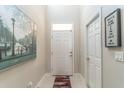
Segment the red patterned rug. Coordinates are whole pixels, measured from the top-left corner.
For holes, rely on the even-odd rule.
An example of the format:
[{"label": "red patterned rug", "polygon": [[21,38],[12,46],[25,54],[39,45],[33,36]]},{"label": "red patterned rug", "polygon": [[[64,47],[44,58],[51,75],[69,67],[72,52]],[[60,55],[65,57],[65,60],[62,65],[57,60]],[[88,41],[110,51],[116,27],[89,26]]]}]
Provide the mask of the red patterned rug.
[{"label": "red patterned rug", "polygon": [[56,76],[54,83],[53,88],[71,88],[71,84],[69,76]]}]

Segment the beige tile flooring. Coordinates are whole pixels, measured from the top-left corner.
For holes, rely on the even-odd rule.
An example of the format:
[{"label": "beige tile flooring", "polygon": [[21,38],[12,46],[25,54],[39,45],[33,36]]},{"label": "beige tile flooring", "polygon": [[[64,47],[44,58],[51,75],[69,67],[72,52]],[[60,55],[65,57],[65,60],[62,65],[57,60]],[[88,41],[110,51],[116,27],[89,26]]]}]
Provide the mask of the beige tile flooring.
[{"label": "beige tile flooring", "polygon": [[[43,88],[52,88],[54,83],[55,77],[56,76],[52,76],[50,73],[46,73],[37,85],[36,87]],[[82,76],[82,75],[78,73],[74,73],[74,75],[70,77],[71,84],[72,88],[86,88],[85,80]]]}]

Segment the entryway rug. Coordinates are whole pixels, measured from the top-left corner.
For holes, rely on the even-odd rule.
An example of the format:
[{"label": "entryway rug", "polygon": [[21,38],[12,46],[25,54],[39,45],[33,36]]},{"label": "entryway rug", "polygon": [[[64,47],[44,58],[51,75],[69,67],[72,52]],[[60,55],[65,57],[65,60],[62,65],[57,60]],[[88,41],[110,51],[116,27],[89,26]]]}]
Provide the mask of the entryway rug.
[{"label": "entryway rug", "polygon": [[56,76],[54,83],[53,88],[71,88],[71,84],[69,76]]}]

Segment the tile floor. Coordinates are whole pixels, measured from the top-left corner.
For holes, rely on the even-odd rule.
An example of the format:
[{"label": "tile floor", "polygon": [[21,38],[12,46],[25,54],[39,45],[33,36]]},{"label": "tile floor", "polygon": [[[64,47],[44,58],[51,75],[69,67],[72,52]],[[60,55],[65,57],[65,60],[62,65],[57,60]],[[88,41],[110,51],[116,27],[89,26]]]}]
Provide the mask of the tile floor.
[{"label": "tile floor", "polygon": [[[52,76],[50,73],[46,73],[37,85],[36,87],[39,88],[52,88],[54,83],[55,77],[56,76]],[[72,88],[86,88],[86,85],[85,80],[82,76],[81,74],[77,73],[74,74],[74,75],[70,77],[71,84]]]}]

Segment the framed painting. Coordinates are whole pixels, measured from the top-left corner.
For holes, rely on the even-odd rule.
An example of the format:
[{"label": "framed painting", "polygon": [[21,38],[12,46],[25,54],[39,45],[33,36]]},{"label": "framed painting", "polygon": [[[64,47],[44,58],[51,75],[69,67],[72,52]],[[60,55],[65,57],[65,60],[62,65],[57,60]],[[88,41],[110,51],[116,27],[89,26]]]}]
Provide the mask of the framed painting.
[{"label": "framed painting", "polygon": [[111,13],[106,17],[105,18],[105,46],[108,47],[120,47],[121,45],[121,10],[119,9],[117,9]]},{"label": "framed painting", "polygon": [[15,6],[2,6],[1,4],[0,9],[0,69],[3,69],[16,64],[19,63],[24,62],[26,60],[31,59],[36,57],[36,38],[37,26],[34,21],[33,21],[25,14],[19,9]]}]

